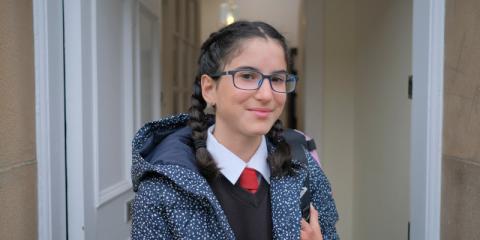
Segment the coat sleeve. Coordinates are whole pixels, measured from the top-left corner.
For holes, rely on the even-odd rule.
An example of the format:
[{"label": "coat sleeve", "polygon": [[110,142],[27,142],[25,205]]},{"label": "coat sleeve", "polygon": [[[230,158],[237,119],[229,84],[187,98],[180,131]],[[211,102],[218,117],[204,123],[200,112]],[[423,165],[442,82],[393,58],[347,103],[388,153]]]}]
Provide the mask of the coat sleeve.
[{"label": "coat sleeve", "polygon": [[323,171],[318,164],[309,153],[306,152],[309,171],[310,185],[311,192],[312,196],[312,203],[319,213],[319,221],[324,239],[325,240],[336,240],[340,239],[337,233],[335,226],[339,218],[335,203],[334,201],[330,184],[326,176]]},{"label": "coat sleeve", "polygon": [[140,184],[133,203],[133,212],[132,221],[131,240],[151,240],[170,239],[174,239],[168,226],[165,211],[165,205],[162,199],[162,197],[167,190],[162,182],[161,177],[152,177],[144,180]]}]

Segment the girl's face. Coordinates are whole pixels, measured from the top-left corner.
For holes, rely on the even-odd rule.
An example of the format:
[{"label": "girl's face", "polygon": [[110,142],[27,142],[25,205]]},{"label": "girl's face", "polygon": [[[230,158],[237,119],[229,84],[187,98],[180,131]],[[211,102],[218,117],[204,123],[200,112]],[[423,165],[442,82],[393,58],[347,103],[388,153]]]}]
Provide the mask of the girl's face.
[{"label": "girl's face", "polygon": [[[252,137],[266,134],[280,115],[285,104],[286,98],[286,93],[279,93],[272,90],[269,81],[265,78],[261,87],[257,90],[243,90],[235,87],[231,75],[227,75],[221,76],[216,82],[207,75],[202,75],[202,94],[207,103],[214,103],[216,106],[216,127],[215,131],[222,131],[224,136],[238,136],[238,134],[248,137]],[[224,71],[229,71],[247,68],[257,70],[265,75],[269,75],[276,72],[287,72],[287,67],[284,51],[280,44],[274,40],[259,38],[247,39],[242,43],[239,51],[224,68]]]}]

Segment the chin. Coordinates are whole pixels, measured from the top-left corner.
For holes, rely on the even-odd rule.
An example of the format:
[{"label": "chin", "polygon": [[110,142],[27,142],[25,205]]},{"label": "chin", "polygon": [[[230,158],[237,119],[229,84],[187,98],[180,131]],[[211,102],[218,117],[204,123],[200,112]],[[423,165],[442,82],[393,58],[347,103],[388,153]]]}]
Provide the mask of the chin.
[{"label": "chin", "polygon": [[265,124],[266,125],[262,124],[261,125],[253,126],[249,126],[247,127],[248,131],[252,136],[265,135],[268,133],[273,125],[274,124],[269,125]]}]

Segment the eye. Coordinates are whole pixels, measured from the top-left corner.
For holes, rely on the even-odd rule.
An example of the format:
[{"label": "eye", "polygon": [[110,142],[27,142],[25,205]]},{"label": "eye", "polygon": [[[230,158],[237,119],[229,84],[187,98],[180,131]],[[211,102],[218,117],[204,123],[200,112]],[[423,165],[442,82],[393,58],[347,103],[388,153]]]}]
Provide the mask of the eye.
[{"label": "eye", "polygon": [[241,79],[241,80],[250,81],[258,80],[259,76],[258,78],[259,74],[258,73],[251,71],[240,71],[239,73],[238,71],[235,77]]},{"label": "eye", "polygon": [[280,83],[285,82],[287,77],[286,78],[286,74],[274,74],[273,76],[272,74],[271,81],[273,82]]}]

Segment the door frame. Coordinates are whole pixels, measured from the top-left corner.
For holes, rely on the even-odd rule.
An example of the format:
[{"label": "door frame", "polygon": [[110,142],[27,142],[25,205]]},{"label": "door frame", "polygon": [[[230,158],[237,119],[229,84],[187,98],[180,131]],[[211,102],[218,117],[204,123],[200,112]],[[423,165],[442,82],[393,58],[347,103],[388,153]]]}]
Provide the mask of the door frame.
[{"label": "door frame", "polygon": [[65,169],[66,165],[65,140],[65,118],[64,77],[63,0],[35,0],[33,4],[34,46],[35,102],[36,140],[37,179],[38,239],[44,240],[53,239],[67,239],[67,221],[66,178]]},{"label": "door frame", "polygon": [[442,164],[442,138],[443,116],[443,92],[445,17],[445,0],[413,0],[413,46],[412,51],[413,89],[411,123],[411,153],[410,176],[410,239],[416,240],[425,239],[440,239]]},{"label": "door frame", "polygon": [[[413,52],[412,67],[414,79],[413,85],[411,141],[411,164],[410,205],[411,224],[410,239],[440,239],[442,130],[443,116],[443,73],[445,6],[445,0],[413,0]],[[38,185],[38,238],[42,240],[53,239],[67,239],[67,212],[66,158],[65,145],[67,136],[65,132],[65,62],[63,48],[81,56],[81,38],[71,38],[70,46],[65,45],[63,28],[64,18],[63,0],[38,0],[33,2],[35,62],[37,177]],[[69,17],[79,18],[83,8],[88,7],[79,1],[75,1],[79,8],[69,10]],[[82,224],[83,218],[69,219],[68,224]],[[69,124],[77,124],[82,127],[81,120],[69,119]],[[77,78],[80,92],[81,90],[82,75],[78,73]],[[83,240],[83,233],[74,237]],[[82,163],[78,163],[78,170],[82,171]],[[79,94],[71,91],[70,96]],[[70,133],[68,137],[77,138]],[[68,196],[69,198],[82,196]],[[80,63],[77,68],[82,68]],[[75,134],[83,134],[79,131]]]}]

